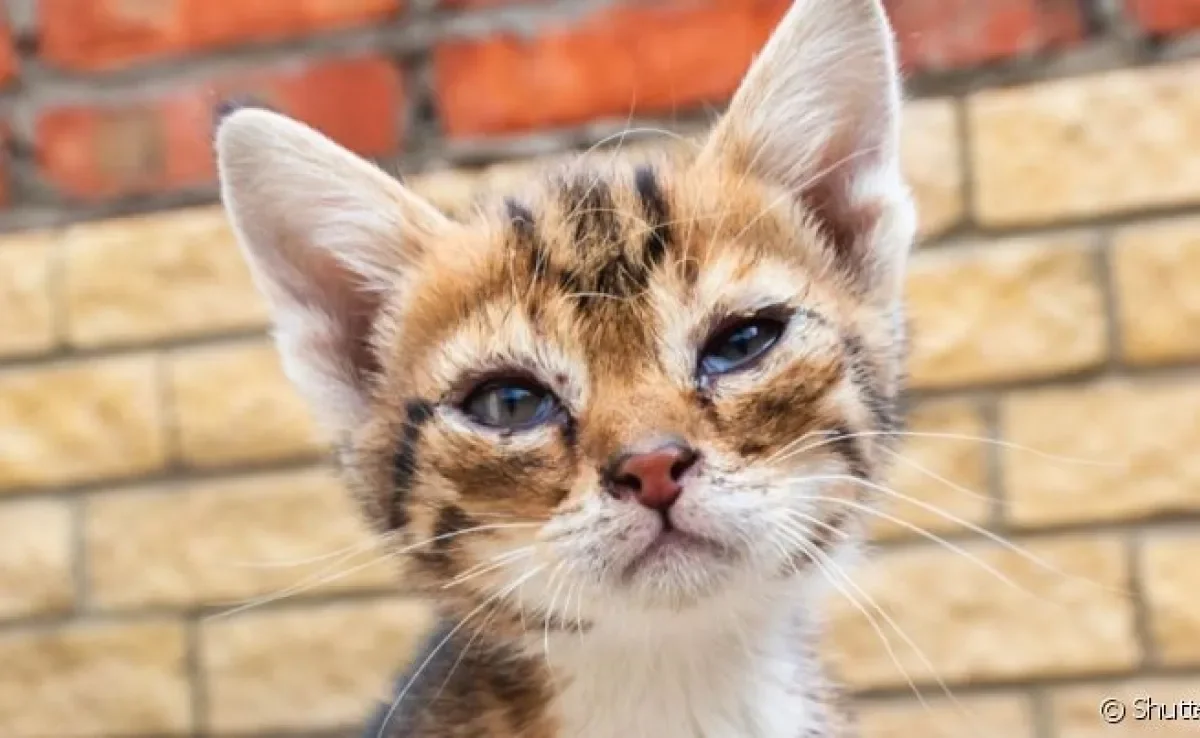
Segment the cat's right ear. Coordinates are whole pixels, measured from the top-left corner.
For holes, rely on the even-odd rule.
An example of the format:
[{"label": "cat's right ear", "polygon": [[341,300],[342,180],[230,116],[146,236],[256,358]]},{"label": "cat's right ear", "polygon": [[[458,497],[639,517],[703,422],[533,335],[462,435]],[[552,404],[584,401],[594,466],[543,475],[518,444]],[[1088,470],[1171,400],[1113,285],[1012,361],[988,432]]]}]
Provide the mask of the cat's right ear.
[{"label": "cat's right ear", "polygon": [[423,246],[450,226],[445,216],[382,171],[304,124],[265,110],[246,108],[231,112],[218,122],[215,142],[223,201],[258,288],[268,303],[285,372],[306,399],[326,431],[339,438],[366,418],[371,376],[378,367],[369,339],[384,298],[400,287]]},{"label": "cat's right ear", "polygon": [[916,222],[912,199],[902,175],[899,148],[901,93],[894,40],[881,0],[795,0],[748,72],[706,147],[705,155],[784,189],[819,219],[841,264],[884,300],[895,299],[902,291],[905,261],[914,237]]}]

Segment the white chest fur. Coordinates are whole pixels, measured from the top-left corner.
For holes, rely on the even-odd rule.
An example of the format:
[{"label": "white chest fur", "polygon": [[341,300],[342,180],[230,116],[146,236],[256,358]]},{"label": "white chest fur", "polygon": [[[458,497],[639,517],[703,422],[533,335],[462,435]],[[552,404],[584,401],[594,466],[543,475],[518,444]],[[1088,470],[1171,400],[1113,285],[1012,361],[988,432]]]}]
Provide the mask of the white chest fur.
[{"label": "white chest fur", "polygon": [[565,736],[591,738],[793,738],[822,735],[818,728],[828,706],[817,703],[821,685],[818,668],[799,632],[783,623],[774,628],[767,622],[745,623],[751,629],[707,628],[686,621],[673,628],[669,622],[647,623],[643,633],[624,627],[619,633],[598,628],[584,635],[561,635],[551,638],[549,660],[559,690],[554,706]]}]

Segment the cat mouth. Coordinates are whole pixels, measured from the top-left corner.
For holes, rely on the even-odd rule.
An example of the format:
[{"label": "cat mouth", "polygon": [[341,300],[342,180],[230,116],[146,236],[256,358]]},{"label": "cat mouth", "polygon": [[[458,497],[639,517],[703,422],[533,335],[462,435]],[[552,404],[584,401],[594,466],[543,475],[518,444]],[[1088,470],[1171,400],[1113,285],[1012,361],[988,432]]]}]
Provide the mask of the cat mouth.
[{"label": "cat mouth", "polygon": [[624,567],[623,578],[629,580],[658,564],[664,563],[672,559],[724,558],[729,555],[728,549],[723,545],[672,526],[667,526],[638,554]]}]

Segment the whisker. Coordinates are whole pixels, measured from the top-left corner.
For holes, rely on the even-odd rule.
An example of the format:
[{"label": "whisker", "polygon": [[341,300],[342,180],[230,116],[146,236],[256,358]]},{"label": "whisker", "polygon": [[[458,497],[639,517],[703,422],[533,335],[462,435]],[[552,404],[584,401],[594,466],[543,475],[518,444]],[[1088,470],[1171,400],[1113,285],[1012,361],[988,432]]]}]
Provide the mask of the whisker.
[{"label": "whisker", "polygon": [[473,617],[489,605],[506,596],[526,581],[539,573],[544,569],[546,565],[540,565],[522,576],[503,590],[492,595],[482,603],[471,611],[436,645],[432,651],[423,661],[389,708],[382,721],[376,738],[384,738],[384,732],[399,706],[411,688],[423,672],[437,655],[461,628]]},{"label": "whisker", "polygon": [[873,614],[849,591],[833,578],[832,573],[814,554],[821,553],[801,539],[794,541],[809,558],[823,578],[863,615],[884,647],[889,657],[904,678],[913,693],[926,711],[932,714],[932,708],[926,701],[923,694],[900,659],[891,641]]},{"label": "whisker", "polygon": [[[850,475],[832,475],[805,478],[809,481],[847,481],[896,497],[942,517],[988,539],[1047,572],[1069,579],[1083,582],[1106,591],[1124,596],[1131,595],[1127,590],[1110,587],[1059,569],[1002,536],[920,500],[898,492],[890,488]],[[810,499],[847,505],[889,521],[941,545],[973,561],[1013,588],[1035,598],[1039,598],[1004,575],[997,570],[950,541],[908,521],[854,500],[825,496],[817,496]]]},{"label": "whisker", "polygon": [[[981,724],[977,716],[963,705],[954,694],[927,655],[915,642],[911,637],[877,601],[837,565],[836,561],[814,546],[799,541],[803,551],[811,557],[818,557],[827,564],[812,559],[819,569],[837,576],[879,614],[894,632],[901,637],[930,673],[942,691],[951,701],[963,717],[975,727]],[[893,661],[901,670],[923,707],[932,714],[921,693],[912,682],[911,675],[900,665],[895,653],[889,646],[889,642],[885,638],[885,645]],[[856,598],[850,597],[853,604],[867,617],[867,613]],[[844,597],[850,595],[846,590],[839,588]],[[945,734],[939,728],[939,733]]]},{"label": "whisker", "polygon": [[429,702],[431,704],[436,703],[438,699],[450,681],[453,675],[479,637],[486,629],[500,609],[498,600],[480,624],[476,627],[467,643],[461,651],[442,682],[438,690]]},{"label": "whisker", "polygon": [[[845,505],[896,524],[948,549],[972,562],[1013,589],[1035,599],[1043,599],[1020,585],[991,565],[952,542],[908,521],[856,501],[840,498],[819,496],[811,498],[815,501],[828,502]],[[1025,555],[1037,559],[1021,551]]]},{"label": "whisker", "polygon": [[1035,448],[998,439],[965,434],[934,432],[900,431],[865,431],[843,434],[833,431],[823,431],[827,434],[836,436],[796,450],[797,454],[847,439],[880,436],[910,437],[932,439],[979,442],[1007,449],[1031,454],[1047,460],[1082,466],[1116,467],[1121,465],[1116,462],[1077,458],[1048,453]]},{"label": "whisker", "polygon": [[990,495],[981,493],[961,485],[943,476],[897,452],[890,449],[882,448],[881,451],[894,458],[901,463],[920,472],[951,489],[959,492],[969,497],[991,504],[995,502],[994,498]]},{"label": "whisker", "polygon": [[[556,616],[555,606],[563,585],[567,578],[566,574],[559,580],[558,585],[555,589],[548,605],[543,614],[543,639],[544,657],[548,668],[553,672],[553,668],[550,658],[549,635],[550,630],[551,618]],[[551,579],[555,578],[562,570],[566,562],[560,562],[552,574]],[[548,581],[547,589],[551,588]]]},{"label": "whisker", "polygon": [[206,616],[203,620],[218,620],[226,618],[275,602],[279,601],[346,578],[360,571],[377,565],[391,557],[391,553],[385,553],[365,563],[356,565],[348,569],[326,576],[315,575],[309,577],[282,590],[257,598],[246,603],[221,612]]},{"label": "whisker", "polygon": [[443,584],[442,589],[448,589],[465,583],[479,577],[500,569],[513,562],[533,555],[532,545],[506,553],[499,561],[489,561],[482,565],[478,564]]},{"label": "whisker", "polygon": [[228,566],[242,568],[293,568],[318,563],[342,556],[348,553],[352,554],[381,544],[381,540],[373,539],[355,543],[335,551],[299,559],[250,562],[229,562]]},{"label": "whisker", "polygon": [[330,565],[283,589],[263,596],[228,610],[207,616],[205,620],[218,620],[283,599],[344,578],[387,559],[392,556],[400,556],[431,543],[485,530],[533,527],[539,527],[541,523],[507,523],[477,526],[432,537],[404,547],[396,551],[389,551],[371,561],[330,576],[325,575],[332,569],[352,558],[357,551],[341,557]]}]

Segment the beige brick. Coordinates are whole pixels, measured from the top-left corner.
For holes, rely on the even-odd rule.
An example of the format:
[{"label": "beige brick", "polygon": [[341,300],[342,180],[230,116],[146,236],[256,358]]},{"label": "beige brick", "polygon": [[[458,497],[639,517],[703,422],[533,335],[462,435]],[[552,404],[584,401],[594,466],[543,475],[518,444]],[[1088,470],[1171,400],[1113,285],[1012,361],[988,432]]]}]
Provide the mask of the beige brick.
[{"label": "beige brick", "polygon": [[182,459],[190,465],[208,467],[239,463],[311,456],[322,447],[307,407],[284,375],[275,348],[267,342],[237,344],[175,353],[168,360],[168,378]]},{"label": "beige brick", "polygon": [[1124,357],[1131,362],[1142,364],[1180,360],[1200,356],[1200,291],[1195,286],[1200,283],[1200,219],[1189,219],[1120,229],[1114,237],[1113,258],[1114,281],[1118,291],[1119,320]]},{"label": "beige brick", "polygon": [[924,704],[917,700],[866,702],[857,706],[861,738],[1026,738],[1033,738],[1032,708],[1024,697],[1004,694],[974,697],[926,698]]},{"label": "beige brick", "polygon": [[961,221],[964,214],[964,183],[957,108],[953,100],[929,100],[910,103],[906,106],[902,145],[902,164],[905,175],[917,200],[920,219],[920,236],[930,237],[941,233]]},{"label": "beige brick", "polygon": [[26,502],[12,502],[0,505],[0,574],[0,618],[58,612],[68,609],[73,603],[73,584],[71,564],[71,514],[64,502],[39,500]]},{"label": "beige brick", "polygon": [[[1200,708],[1188,706],[1177,708],[1180,703],[1196,704],[1200,693],[1200,678],[1174,679],[1159,679],[1063,688],[1054,692],[1051,701],[1052,717],[1059,738],[1179,738],[1195,736],[1200,722]],[[1106,722],[1101,713],[1102,704],[1115,718],[1123,708],[1125,717],[1117,722]],[[1119,701],[1120,708],[1104,704],[1111,700]],[[1171,718],[1174,715],[1193,715],[1190,719]]]},{"label": "beige brick", "polygon": [[1141,571],[1150,617],[1150,631],[1161,660],[1169,664],[1200,664],[1200,569],[1195,565],[1200,552],[1200,536],[1171,536],[1147,541],[1142,556]]},{"label": "beige brick", "polygon": [[335,728],[362,723],[377,700],[383,699],[431,624],[428,609],[409,600],[327,605],[319,608],[255,613],[206,623],[202,633],[204,674],[210,709],[209,724],[214,731],[257,733],[270,730]]},{"label": "beige brick", "polygon": [[265,305],[258,297],[223,212],[216,207],[77,225],[67,230],[64,237],[65,279],[68,340],[76,346],[92,346],[176,338],[220,331],[255,328],[265,325]]},{"label": "beige brick", "polygon": [[1174,512],[1200,510],[1200,458],[1193,451],[1200,442],[1200,382],[1135,382],[1115,380],[1081,387],[1020,393],[1009,397],[1001,406],[1002,435],[1008,440],[1030,450],[1006,449],[1002,454],[1009,509],[1014,523],[1027,526],[1140,518]]},{"label": "beige brick", "polygon": [[58,341],[52,281],[56,239],[52,234],[21,234],[0,239],[0,355],[37,354],[51,349]]},{"label": "beige brick", "polygon": [[[902,150],[904,171],[916,197],[920,214],[920,234],[925,237],[938,235],[962,220],[965,211],[964,184],[957,107],[953,100],[922,100],[906,105]],[[539,169],[556,166],[575,156],[576,152],[499,163],[477,169],[447,169],[428,172],[409,179],[406,184],[442,209],[454,213],[468,212],[473,200],[484,193],[521,188]],[[685,130],[680,132],[683,137],[634,135],[626,137],[614,136],[594,152],[596,156],[607,160],[615,148],[635,157],[646,150],[665,147],[669,149],[693,149],[702,139],[701,135]]]},{"label": "beige brick", "polygon": [[360,521],[349,494],[334,480],[331,472],[314,470],[310,472],[253,476],[230,481],[200,483],[176,489],[115,492],[93,497],[87,503],[85,540],[91,595],[100,607],[216,603],[230,605],[257,597],[300,596],[313,593],[386,586],[397,580],[393,560],[384,557]]},{"label": "beige brick", "polygon": [[[855,581],[874,602],[868,603],[861,592],[850,591],[874,617],[877,626],[893,647],[895,662],[869,620],[845,598],[834,599],[829,654],[844,679],[854,688],[908,687],[906,675],[915,682],[936,684],[935,675],[954,683],[1124,671],[1136,664],[1140,656],[1132,605],[1125,593],[1128,572],[1122,544],[1113,538],[1078,538],[1018,543],[1042,565],[996,544],[970,544],[964,548],[975,560],[957,552],[923,546],[889,552],[856,573]],[[903,632],[922,653],[912,648],[899,633]],[[876,605],[891,618],[891,623],[874,609]],[[1011,586],[979,563],[1004,576]]]},{"label": "beige brick", "polygon": [[914,330],[910,368],[913,384],[922,387],[957,385],[1050,376],[1095,366],[1107,356],[1107,339],[1102,296],[1089,240],[1079,234],[1018,238],[994,244],[929,250],[915,257],[907,287]]},{"label": "beige brick", "polygon": [[[881,512],[928,531],[938,533],[963,528],[954,518],[977,524],[985,522],[992,507],[988,489],[987,468],[988,443],[977,439],[987,436],[988,432],[979,407],[972,403],[957,401],[944,401],[922,405],[911,411],[907,429],[915,435],[904,437],[896,452],[888,484],[898,492],[921,503],[910,502],[899,498],[885,498]],[[910,527],[880,517],[872,532],[880,538],[917,535]],[[940,515],[931,508],[945,512]]]},{"label": "beige brick", "polygon": [[428,172],[413,178],[407,182],[410,187],[446,212],[458,214],[470,213],[470,209],[476,199],[489,193],[500,192],[517,189],[524,185],[542,169],[559,165],[573,154],[557,154],[543,157],[496,163],[485,167],[470,169],[447,169]]},{"label": "beige brick", "polygon": [[155,359],[142,356],[100,360],[72,365],[3,372],[0,376],[0,489],[27,486],[42,486],[121,477],[158,469],[163,465],[165,456]]},{"label": "beige brick", "polygon": [[0,711],[4,718],[4,734],[10,736],[37,736],[74,737],[181,734],[190,731],[191,720],[183,628],[175,622],[151,621],[135,623],[76,625],[61,630],[7,631],[0,635]]},{"label": "beige brick", "polygon": [[481,174],[478,170],[458,169],[444,169],[431,171],[408,179],[406,183],[409,187],[444,211],[451,213],[465,212],[480,187]]},{"label": "beige brick", "polygon": [[972,166],[975,176],[975,205],[979,218],[986,224],[1043,223],[1065,218],[1081,218],[1145,208],[1200,202],[1200,158],[1186,155],[1200,145],[1200,87],[1195,83],[1200,63],[1190,62],[1149,69],[1126,70],[1011,89],[995,89],[978,93],[968,101]]}]

